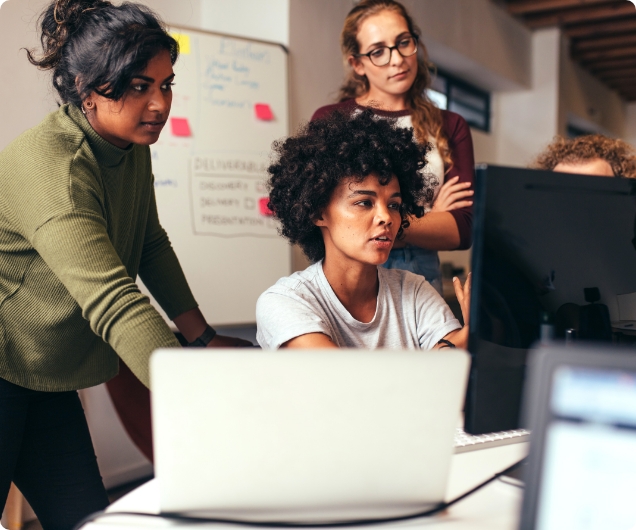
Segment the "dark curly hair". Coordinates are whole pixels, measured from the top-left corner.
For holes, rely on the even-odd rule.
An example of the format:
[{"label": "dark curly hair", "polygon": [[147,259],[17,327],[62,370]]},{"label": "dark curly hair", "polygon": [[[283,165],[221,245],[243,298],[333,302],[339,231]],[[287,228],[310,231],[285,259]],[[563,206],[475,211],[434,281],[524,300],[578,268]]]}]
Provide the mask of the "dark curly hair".
[{"label": "dark curly hair", "polygon": [[291,242],[299,244],[308,258],[315,263],[325,257],[325,247],[321,232],[313,222],[328,204],[337,185],[345,179],[363,180],[370,175],[376,175],[381,185],[387,185],[394,176],[399,182],[402,199],[401,213],[402,221],[398,234],[398,239],[409,225],[408,216],[421,217],[425,212],[420,205],[432,200],[436,178],[422,171],[426,163],[425,157],[431,146],[416,143],[412,129],[400,128],[394,120],[377,118],[370,109],[356,114],[334,112],[327,118],[311,122],[300,129],[296,135],[274,143],[273,148],[276,159],[269,167],[269,207],[281,224],[280,233]]},{"label": "dark curly hair", "polygon": [[54,0],[46,7],[39,20],[42,55],[37,59],[34,50],[26,50],[30,62],[41,69],[53,71],[53,85],[63,103],[71,103],[80,108],[83,100],[93,92],[113,100],[119,100],[124,96],[134,76],[140,74],[147,66],[150,60],[163,50],[168,51],[173,65],[178,58],[178,42],[169,35],[160,19],[148,8],[140,4],[125,2],[117,6],[105,0]]}]

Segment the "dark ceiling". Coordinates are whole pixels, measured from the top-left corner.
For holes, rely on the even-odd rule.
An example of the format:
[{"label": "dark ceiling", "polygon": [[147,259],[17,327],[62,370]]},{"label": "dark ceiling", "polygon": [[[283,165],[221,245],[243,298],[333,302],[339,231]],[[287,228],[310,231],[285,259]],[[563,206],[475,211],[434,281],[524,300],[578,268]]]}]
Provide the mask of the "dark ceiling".
[{"label": "dark ceiling", "polygon": [[571,58],[608,86],[617,91],[625,101],[636,101],[636,7],[630,0],[492,0],[506,9],[531,29],[559,26],[570,39]]}]

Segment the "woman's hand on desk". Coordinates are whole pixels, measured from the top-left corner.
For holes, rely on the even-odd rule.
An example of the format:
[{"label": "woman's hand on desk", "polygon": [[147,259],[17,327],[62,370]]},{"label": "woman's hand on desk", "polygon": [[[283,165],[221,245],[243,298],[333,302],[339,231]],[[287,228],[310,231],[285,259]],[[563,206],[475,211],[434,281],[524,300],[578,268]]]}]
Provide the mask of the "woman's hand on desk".
[{"label": "woman's hand on desk", "polygon": [[230,337],[217,334],[207,345],[208,348],[233,348],[250,347],[254,346],[250,341],[234,337]]}]

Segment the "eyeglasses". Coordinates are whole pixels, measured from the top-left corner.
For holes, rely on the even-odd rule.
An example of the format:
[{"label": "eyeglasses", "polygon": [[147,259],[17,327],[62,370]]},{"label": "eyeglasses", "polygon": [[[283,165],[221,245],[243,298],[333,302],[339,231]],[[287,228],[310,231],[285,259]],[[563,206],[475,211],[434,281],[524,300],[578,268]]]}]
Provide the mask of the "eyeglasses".
[{"label": "eyeglasses", "polygon": [[372,64],[376,66],[384,66],[390,63],[393,49],[395,50],[404,58],[414,55],[417,51],[417,36],[410,35],[401,39],[393,46],[388,47],[388,46],[379,47],[365,54],[355,54],[354,57],[368,57]]}]

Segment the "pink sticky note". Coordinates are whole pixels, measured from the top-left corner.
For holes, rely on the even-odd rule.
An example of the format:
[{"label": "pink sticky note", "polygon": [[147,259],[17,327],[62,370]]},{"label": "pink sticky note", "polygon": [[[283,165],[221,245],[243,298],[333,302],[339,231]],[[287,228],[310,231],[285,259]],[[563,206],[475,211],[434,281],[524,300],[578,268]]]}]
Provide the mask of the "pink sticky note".
[{"label": "pink sticky note", "polygon": [[173,136],[186,137],[191,137],[191,131],[188,120],[187,118],[178,118],[174,117],[170,119],[171,123],[171,127]]},{"label": "pink sticky note", "polygon": [[268,216],[272,216],[273,212],[269,209],[268,205],[269,201],[269,197],[264,197],[259,199],[259,210],[261,215]]},{"label": "pink sticky note", "polygon": [[255,103],[255,109],[256,117],[260,120],[266,121],[270,121],[274,119],[273,113],[269,105],[265,103]]}]

